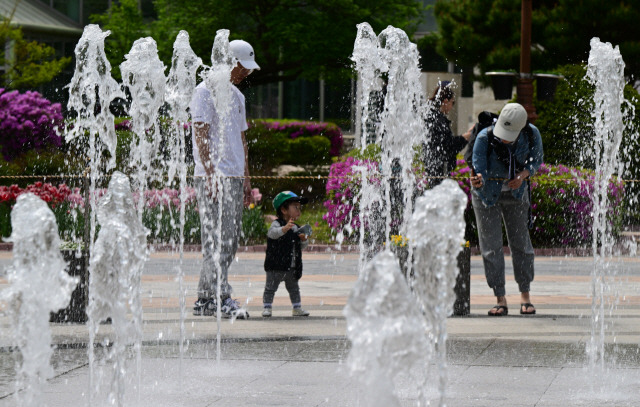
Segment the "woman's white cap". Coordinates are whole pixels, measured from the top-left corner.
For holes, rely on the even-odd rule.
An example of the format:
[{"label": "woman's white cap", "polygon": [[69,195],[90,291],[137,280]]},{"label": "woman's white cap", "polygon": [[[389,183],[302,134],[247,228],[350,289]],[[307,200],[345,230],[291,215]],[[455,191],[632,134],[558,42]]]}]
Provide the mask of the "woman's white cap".
[{"label": "woman's white cap", "polygon": [[254,51],[252,47],[248,42],[241,40],[234,40],[229,43],[230,49],[233,55],[240,63],[244,68],[249,69],[255,69],[260,70],[259,65],[255,61],[255,55]]},{"label": "woman's white cap", "polygon": [[493,132],[495,136],[505,141],[512,142],[516,140],[519,134],[526,124],[528,115],[524,107],[517,103],[510,103],[505,105],[500,114],[496,124],[495,124]]}]

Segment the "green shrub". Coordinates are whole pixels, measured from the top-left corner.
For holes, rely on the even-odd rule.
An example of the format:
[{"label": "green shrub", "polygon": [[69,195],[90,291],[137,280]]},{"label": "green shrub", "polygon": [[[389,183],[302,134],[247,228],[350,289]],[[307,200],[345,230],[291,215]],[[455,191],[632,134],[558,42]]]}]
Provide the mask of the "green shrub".
[{"label": "green shrub", "polygon": [[[251,184],[253,188],[259,188],[265,199],[269,202],[280,192],[285,191],[292,191],[298,195],[307,197],[310,202],[320,202],[324,200],[327,181],[324,177],[318,178],[317,173],[313,176],[309,173],[302,173],[291,173],[292,178],[251,179]],[[265,213],[270,214],[274,212],[270,202],[265,209]],[[309,178],[295,178],[299,176],[309,176]]]},{"label": "green shrub", "polygon": [[291,157],[289,138],[284,134],[271,132],[265,128],[260,126],[254,126],[246,132],[249,155],[249,165],[251,174],[264,174],[271,175],[271,169],[289,161],[295,162],[295,158]]},{"label": "green shrub", "polygon": [[330,142],[327,138],[320,136],[312,136],[310,137],[300,137],[289,142],[290,148],[290,157],[295,157],[295,161],[303,165],[320,165],[330,163],[329,151],[331,146]]},{"label": "green shrub", "polygon": [[299,165],[329,165],[333,157],[339,156],[343,143],[342,132],[338,126],[332,123],[320,122],[309,122],[289,120],[255,120],[250,123],[250,128],[245,132],[249,150],[249,165],[251,174],[271,174],[272,169],[282,164]]},{"label": "green shrub", "polygon": [[[0,155],[0,176],[7,177],[15,176],[46,175],[55,175],[72,173],[67,165],[65,161],[65,153],[57,148],[52,148],[48,150],[42,151],[31,150],[17,157],[10,161],[5,161]],[[29,179],[21,179],[17,178],[0,178],[0,185],[9,185],[16,184],[22,187],[34,182],[35,178]]]},{"label": "green shrub", "polygon": [[[143,223],[145,227],[149,229],[148,241],[152,242],[179,244],[179,208],[172,205],[159,205],[152,208],[146,208],[143,212]],[[201,241],[200,220],[197,208],[197,202],[194,200],[186,204],[185,211],[184,240],[185,244],[199,244]]]},{"label": "green shrub", "polygon": [[242,231],[241,244],[244,245],[265,244],[266,242],[268,226],[265,222],[262,206],[251,206],[248,208],[244,208],[242,220]]}]

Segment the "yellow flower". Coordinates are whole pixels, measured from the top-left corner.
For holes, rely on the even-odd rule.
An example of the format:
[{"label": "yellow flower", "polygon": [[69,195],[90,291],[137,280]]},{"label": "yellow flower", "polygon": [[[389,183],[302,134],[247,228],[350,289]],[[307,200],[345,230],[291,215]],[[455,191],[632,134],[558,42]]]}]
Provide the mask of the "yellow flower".
[{"label": "yellow flower", "polygon": [[249,206],[249,209],[254,209],[255,208],[255,204],[253,203],[252,202]]},{"label": "yellow flower", "polygon": [[401,235],[391,235],[390,239],[392,244],[396,246],[402,247],[406,246],[409,240],[409,239],[404,237]]}]

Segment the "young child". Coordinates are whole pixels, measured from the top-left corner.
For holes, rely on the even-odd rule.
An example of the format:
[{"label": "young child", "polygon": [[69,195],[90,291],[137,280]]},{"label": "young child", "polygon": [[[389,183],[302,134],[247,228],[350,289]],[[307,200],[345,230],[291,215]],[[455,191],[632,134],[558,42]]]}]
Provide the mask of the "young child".
[{"label": "young child", "polygon": [[293,222],[301,216],[301,205],[308,202],[308,198],[300,197],[289,191],[279,192],[273,203],[277,218],[271,225],[267,234],[267,248],[264,266],[266,273],[266,281],[263,299],[263,308],[262,317],[271,317],[273,299],[280,283],[284,281],[293,307],[292,316],[309,316],[309,312],[301,308],[301,300],[298,282],[302,275],[302,263],[301,252],[308,244],[307,237],[312,233],[308,224],[301,228]]}]

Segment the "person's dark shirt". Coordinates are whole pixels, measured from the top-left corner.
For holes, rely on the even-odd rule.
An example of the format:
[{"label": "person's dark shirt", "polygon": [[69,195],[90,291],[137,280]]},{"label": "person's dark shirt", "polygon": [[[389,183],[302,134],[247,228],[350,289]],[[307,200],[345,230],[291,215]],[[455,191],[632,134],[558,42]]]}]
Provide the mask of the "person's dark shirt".
[{"label": "person's dark shirt", "polygon": [[[438,109],[432,108],[426,120],[427,124],[427,136],[425,141],[422,145],[422,151],[421,160],[425,169],[425,175],[430,176],[446,176],[456,168],[456,155],[466,146],[467,142],[464,137],[453,135],[451,128],[451,121]],[[430,185],[439,184],[442,180],[430,180]]]}]

